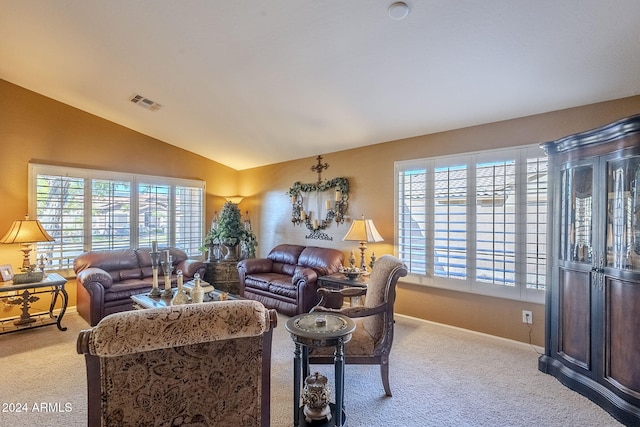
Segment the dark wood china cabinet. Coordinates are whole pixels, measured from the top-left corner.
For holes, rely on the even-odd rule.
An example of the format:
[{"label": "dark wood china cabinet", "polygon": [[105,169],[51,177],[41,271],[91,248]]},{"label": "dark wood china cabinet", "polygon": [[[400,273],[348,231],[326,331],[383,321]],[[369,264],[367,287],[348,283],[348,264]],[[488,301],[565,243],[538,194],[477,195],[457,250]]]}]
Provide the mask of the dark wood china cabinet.
[{"label": "dark wood china cabinet", "polygon": [[551,175],[549,181],[550,218],[548,288],[546,298],[546,329],[545,352],[539,359],[539,369],[554,376],[567,386],[591,399],[620,421],[628,425],[640,425],[640,115],[636,115],[593,130],[573,135],[542,145],[549,157]]}]

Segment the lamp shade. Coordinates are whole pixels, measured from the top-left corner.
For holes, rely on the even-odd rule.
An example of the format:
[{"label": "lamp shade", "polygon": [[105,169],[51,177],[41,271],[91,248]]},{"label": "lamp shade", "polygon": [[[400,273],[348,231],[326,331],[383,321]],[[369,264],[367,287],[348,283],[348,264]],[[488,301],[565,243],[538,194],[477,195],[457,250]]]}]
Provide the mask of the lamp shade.
[{"label": "lamp shade", "polygon": [[243,200],[243,196],[229,196],[224,198],[229,202],[236,204],[238,204]]},{"label": "lamp shade", "polygon": [[0,243],[10,244],[15,243],[29,243],[51,241],[56,240],[50,236],[38,220],[33,220],[25,219],[23,220],[15,220],[10,229],[2,239],[0,239]]},{"label": "lamp shade", "polygon": [[345,241],[372,242],[379,242],[384,240],[377,230],[372,219],[364,219],[364,215],[361,219],[353,221],[347,233],[342,240]]}]

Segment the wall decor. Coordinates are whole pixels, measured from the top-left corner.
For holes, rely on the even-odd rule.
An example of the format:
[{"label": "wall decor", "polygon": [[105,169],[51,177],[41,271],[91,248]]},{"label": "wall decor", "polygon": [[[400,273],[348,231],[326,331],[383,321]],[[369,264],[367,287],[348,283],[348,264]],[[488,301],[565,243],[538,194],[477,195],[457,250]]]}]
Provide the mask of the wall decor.
[{"label": "wall decor", "polygon": [[288,192],[292,207],[292,215],[291,220],[294,225],[304,225],[311,233],[304,238],[310,239],[331,240],[334,238],[321,231],[328,228],[332,221],[339,225],[344,222],[348,207],[349,189],[349,180],[345,177],[339,177],[329,180],[322,181],[315,183],[307,183],[295,182]]}]

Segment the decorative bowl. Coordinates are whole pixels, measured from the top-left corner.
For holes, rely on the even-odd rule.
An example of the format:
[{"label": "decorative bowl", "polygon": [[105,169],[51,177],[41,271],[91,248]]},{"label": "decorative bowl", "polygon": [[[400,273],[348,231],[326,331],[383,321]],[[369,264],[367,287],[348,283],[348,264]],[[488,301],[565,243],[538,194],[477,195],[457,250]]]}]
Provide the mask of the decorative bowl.
[{"label": "decorative bowl", "polygon": [[363,273],[360,271],[350,271],[346,270],[342,272],[347,278],[352,280],[357,278]]}]

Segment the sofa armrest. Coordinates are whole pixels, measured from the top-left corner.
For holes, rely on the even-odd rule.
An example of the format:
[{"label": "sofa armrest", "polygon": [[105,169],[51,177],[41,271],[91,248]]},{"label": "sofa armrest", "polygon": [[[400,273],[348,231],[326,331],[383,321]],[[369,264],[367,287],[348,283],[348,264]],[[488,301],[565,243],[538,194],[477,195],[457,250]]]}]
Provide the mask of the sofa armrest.
[{"label": "sofa armrest", "polygon": [[111,275],[104,270],[100,268],[94,267],[90,267],[83,270],[77,274],[77,282],[81,284],[86,288],[89,289],[93,283],[97,284],[106,289],[110,288],[112,286],[113,282]]},{"label": "sofa armrest", "polygon": [[176,266],[175,271],[182,270],[183,274],[185,278],[193,278],[197,272],[202,279],[206,270],[206,265],[202,261],[194,259],[188,259],[181,262]]},{"label": "sofa armrest", "polygon": [[318,302],[320,298],[317,293],[318,281],[317,282],[318,273],[311,268],[297,267],[297,268],[292,278],[292,283],[297,289],[297,301],[298,313],[305,313],[310,311]]},{"label": "sofa armrest", "polygon": [[297,268],[292,278],[292,284],[295,286],[299,286],[303,284],[302,282],[306,283],[315,284],[317,281],[318,275],[316,271],[310,268]]},{"label": "sofa armrest", "polygon": [[249,259],[245,259],[240,261],[237,266],[240,273],[241,269],[244,273],[246,275],[258,273],[265,273],[272,272],[273,266],[273,262],[271,259],[263,258],[251,258]]}]

